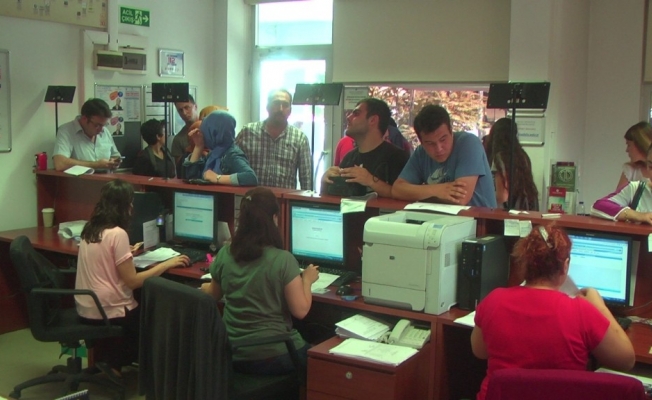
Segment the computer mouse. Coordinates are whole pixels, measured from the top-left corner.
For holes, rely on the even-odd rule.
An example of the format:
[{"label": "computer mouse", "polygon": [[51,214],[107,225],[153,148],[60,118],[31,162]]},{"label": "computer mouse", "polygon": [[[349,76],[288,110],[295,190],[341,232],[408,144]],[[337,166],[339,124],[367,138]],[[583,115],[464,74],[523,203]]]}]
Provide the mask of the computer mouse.
[{"label": "computer mouse", "polygon": [[354,290],[353,288],[352,288],[348,285],[342,285],[337,289],[336,294],[342,296],[347,296],[353,294]]}]

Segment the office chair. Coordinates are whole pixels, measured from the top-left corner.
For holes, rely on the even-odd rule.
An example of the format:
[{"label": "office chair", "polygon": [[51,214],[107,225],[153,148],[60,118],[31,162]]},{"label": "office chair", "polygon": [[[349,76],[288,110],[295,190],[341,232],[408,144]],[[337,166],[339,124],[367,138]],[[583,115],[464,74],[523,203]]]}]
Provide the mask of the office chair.
[{"label": "office chair", "polygon": [[642,383],[635,378],[614,374],[575,370],[517,369],[503,369],[494,372],[488,386],[486,400],[547,400],[551,399],[560,400],[576,400],[581,399],[602,400],[645,400],[646,396]]},{"label": "office chair", "polygon": [[[290,399],[297,398],[301,380],[299,373],[277,376],[268,376],[234,373],[231,364],[232,346],[228,339],[226,329],[214,299],[200,290],[160,277],[146,279],[141,292],[141,305],[139,371],[139,393],[149,399],[163,400],[172,399]],[[298,357],[290,336],[281,338],[277,337],[237,343],[237,347],[275,342],[286,342],[294,362],[298,367]]]},{"label": "office chair", "polygon": [[[105,338],[123,336],[123,327],[111,325],[95,293],[89,290],[65,289],[64,284],[65,277],[60,269],[55,266],[46,258],[35,250],[26,236],[21,236],[12,241],[10,248],[10,258],[19,277],[22,291],[26,294],[30,330],[36,340],[44,342],[59,342],[63,348],[72,349],[72,356],[67,359],[67,364],[54,366],[47,375],[32,379],[15,386],[9,397],[19,399],[22,390],[37,385],[53,382],[65,382],[63,394],[77,390],[81,381],[101,385],[113,390],[119,398],[124,399],[124,388],[100,376],[95,376],[96,370],[91,368],[82,369],[82,360],[77,354],[77,349],[81,346],[80,341],[84,341],[88,348],[92,347],[94,340]],[[87,295],[93,298],[104,319],[105,325],[93,325],[85,324],[78,315],[75,308],[63,308],[62,304],[66,298],[71,299],[75,295]]]}]

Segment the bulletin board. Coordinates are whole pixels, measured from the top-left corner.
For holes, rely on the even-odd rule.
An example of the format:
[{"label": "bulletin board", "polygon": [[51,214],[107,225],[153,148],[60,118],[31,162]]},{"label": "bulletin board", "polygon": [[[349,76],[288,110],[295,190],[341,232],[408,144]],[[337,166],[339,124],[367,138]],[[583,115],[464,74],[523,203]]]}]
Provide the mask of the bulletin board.
[{"label": "bulletin board", "polygon": [[142,96],[143,90],[142,86],[133,86],[105,85],[95,84],[94,96],[103,100],[108,104],[111,109],[112,115],[108,122],[107,128],[113,136],[114,141],[118,150],[125,158],[121,165],[121,168],[132,168],[136,157],[141,148],[140,128],[143,116],[142,111],[142,107],[143,101]]},{"label": "bulletin board", "polygon": [[97,28],[106,28],[107,24],[108,4],[108,0],[2,0],[0,3],[0,14],[5,16],[32,19],[71,24]]},{"label": "bulletin board", "polygon": [[9,63],[9,51],[0,49],[0,152],[11,152],[11,109]]}]

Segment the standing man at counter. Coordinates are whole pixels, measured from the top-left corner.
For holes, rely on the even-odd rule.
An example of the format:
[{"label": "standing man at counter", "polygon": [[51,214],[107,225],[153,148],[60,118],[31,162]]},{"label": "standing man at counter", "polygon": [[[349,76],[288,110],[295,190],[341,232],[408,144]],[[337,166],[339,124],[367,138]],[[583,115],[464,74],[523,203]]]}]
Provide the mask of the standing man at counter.
[{"label": "standing man at counter", "polygon": [[236,138],[236,143],[245,153],[256,175],[261,186],[297,189],[297,171],[302,190],[313,190],[313,171],[312,158],[307,137],[300,129],[288,124],[288,119],[291,113],[292,96],[287,90],[281,89],[270,92],[267,104],[268,118],[264,121],[249,123],[240,132]]},{"label": "standing man at counter", "polygon": [[417,201],[433,198],[439,202],[453,204],[496,208],[496,200],[491,171],[482,144],[476,136],[466,132],[452,133],[450,117],[448,113],[442,106],[426,105],[414,119],[414,128],[421,144],[412,155],[392,188],[393,197],[400,200]]},{"label": "standing man at counter", "polygon": [[81,108],[81,114],[72,121],[63,125],[58,129],[53,156],[54,166],[57,171],[62,171],[76,165],[99,169],[112,169],[117,168],[121,161],[120,154],[116,147],[112,135],[106,127],[112,115],[110,108],[104,100],[94,98],[86,101]]},{"label": "standing man at counter", "polygon": [[401,172],[409,157],[409,153],[384,140],[383,135],[387,131],[391,117],[391,112],[388,106],[384,101],[374,98],[366,98],[357,103],[356,107],[347,117],[347,124],[346,135],[352,138],[356,143],[356,147],[345,155],[339,166],[333,166],[324,173],[322,180],[323,187],[322,192],[326,192],[329,184],[333,183],[331,178],[341,176],[346,179],[346,183],[357,183],[367,187],[382,197],[391,197],[392,185]]},{"label": "standing man at counter", "polygon": [[181,177],[183,159],[190,153],[187,150],[190,144],[190,140],[188,135],[190,126],[196,121],[198,120],[198,108],[194,98],[189,93],[188,98],[188,102],[179,102],[175,103],[175,107],[179,115],[185,123],[184,127],[174,136],[171,148],[171,154],[173,157],[177,166],[177,176]]}]

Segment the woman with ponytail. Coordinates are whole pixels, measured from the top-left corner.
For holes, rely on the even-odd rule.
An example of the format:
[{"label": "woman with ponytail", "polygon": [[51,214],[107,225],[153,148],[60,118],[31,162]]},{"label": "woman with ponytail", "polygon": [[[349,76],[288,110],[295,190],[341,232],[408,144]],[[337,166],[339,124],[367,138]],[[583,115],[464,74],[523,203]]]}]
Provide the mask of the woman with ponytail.
[{"label": "woman with ponytail", "polygon": [[603,367],[626,371],[633,367],[635,360],[634,350],[628,336],[619,325],[596,290],[591,288],[582,289],[574,298],[558,290],[567,279],[570,259],[571,242],[567,234],[560,228],[553,226],[539,226],[526,237],[518,241],[514,249],[515,267],[525,271],[525,284],[521,286],[494,289],[477,307],[471,341],[473,353],[479,358],[488,359],[487,374],[476,399],[484,400],[490,378],[495,370],[512,368],[585,370],[591,353]]},{"label": "woman with ponytail", "polygon": [[[202,285],[202,289],[217,300],[225,298],[223,318],[230,339],[266,337],[290,333],[304,368],[307,362],[307,352],[308,346],[301,336],[292,326],[292,316],[302,320],[310,310],[312,299],[311,286],[318,278],[318,266],[310,265],[302,272],[297,261],[292,254],[283,249],[282,237],[277,226],[280,210],[274,194],[268,188],[258,187],[247,191],[241,202],[237,229],[231,243],[220,250],[210,267],[211,282]],[[293,366],[284,343],[239,348],[233,355],[233,366],[236,371],[263,374],[282,374],[294,370]]]}]

